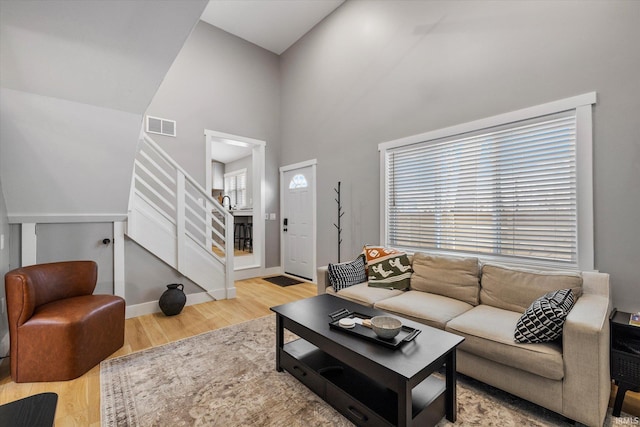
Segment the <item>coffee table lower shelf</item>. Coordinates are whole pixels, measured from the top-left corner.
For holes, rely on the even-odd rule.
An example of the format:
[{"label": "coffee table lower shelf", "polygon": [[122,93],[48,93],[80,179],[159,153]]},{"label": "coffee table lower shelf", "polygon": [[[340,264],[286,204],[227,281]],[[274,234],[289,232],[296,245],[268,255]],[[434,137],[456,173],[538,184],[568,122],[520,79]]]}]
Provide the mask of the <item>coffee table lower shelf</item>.
[{"label": "coffee table lower shelf", "polygon": [[[279,351],[281,367],[287,371],[356,425],[363,426],[396,426],[398,418],[398,400],[397,393],[385,387],[339,361],[303,339],[299,339],[284,345]],[[412,392],[412,401],[413,425],[426,426],[434,425],[445,416],[445,394],[446,384],[444,380],[431,375],[414,388]]]}]

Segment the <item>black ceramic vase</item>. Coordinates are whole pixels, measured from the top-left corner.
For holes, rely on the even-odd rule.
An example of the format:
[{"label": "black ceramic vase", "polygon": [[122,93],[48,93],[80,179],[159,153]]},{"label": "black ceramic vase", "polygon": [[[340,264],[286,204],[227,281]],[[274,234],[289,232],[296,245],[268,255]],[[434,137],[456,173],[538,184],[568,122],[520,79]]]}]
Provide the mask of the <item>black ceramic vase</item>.
[{"label": "black ceramic vase", "polygon": [[183,291],[183,284],[169,284],[166,291],[164,291],[159,300],[159,305],[163,313],[167,316],[171,316],[179,314],[185,306],[186,300],[186,296]]}]

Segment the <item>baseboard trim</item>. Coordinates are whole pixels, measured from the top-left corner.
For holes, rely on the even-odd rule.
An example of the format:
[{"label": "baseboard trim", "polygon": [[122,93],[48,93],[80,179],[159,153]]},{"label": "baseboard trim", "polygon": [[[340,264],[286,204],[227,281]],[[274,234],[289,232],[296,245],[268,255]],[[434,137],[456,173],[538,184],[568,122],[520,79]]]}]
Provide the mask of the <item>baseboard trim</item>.
[{"label": "baseboard trim", "polygon": [[232,299],[236,298],[237,292],[235,287],[228,289],[227,294],[227,299]]},{"label": "baseboard trim", "polygon": [[[137,304],[127,306],[125,316],[127,319],[144,315],[162,312],[157,301],[148,302]],[[207,292],[203,292],[191,294],[187,294],[187,300],[185,306],[193,305],[220,299],[225,299],[224,290],[222,290],[222,296],[220,297],[220,292],[216,291],[212,292],[213,296]],[[235,287],[228,291],[235,296]]]},{"label": "baseboard trim", "polygon": [[[235,298],[236,294],[236,289],[237,288],[233,287],[228,289],[219,289],[209,293],[215,300],[219,300],[230,299]],[[201,302],[205,302],[209,301],[204,298],[207,293],[201,293],[203,294],[194,294],[194,300],[198,299],[200,295],[202,295],[202,299],[189,305],[196,304]]]},{"label": "baseboard trim", "polygon": [[234,280],[243,280],[248,279],[265,276],[281,274],[282,270],[280,266],[261,269],[263,268],[257,268],[250,268],[239,270],[234,271]]},{"label": "baseboard trim", "polygon": [[[236,288],[234,287],[227,290],[225,294],[225,289],[208,292],[195,293],[187,295],[187,301],[185,305],[193,305],[215,300],[231,299],[236,297]],[[143,303],[130,305],[126,307],[126,317],[127,319],[144,315],[161,312],[157,300]],[[282,268],[279,266],[263,269],[259,268],[236,271],[234,273],[235,280],[242,280],[251,278],[275,275],[282,274]]]},{"label": "baseboard trim", "polygon": [[273,267],[265,269],[264,274],[264,276],[268,276],[275,275],[284,274],[283,271],[283,269],[279,266],[275,267]]}]

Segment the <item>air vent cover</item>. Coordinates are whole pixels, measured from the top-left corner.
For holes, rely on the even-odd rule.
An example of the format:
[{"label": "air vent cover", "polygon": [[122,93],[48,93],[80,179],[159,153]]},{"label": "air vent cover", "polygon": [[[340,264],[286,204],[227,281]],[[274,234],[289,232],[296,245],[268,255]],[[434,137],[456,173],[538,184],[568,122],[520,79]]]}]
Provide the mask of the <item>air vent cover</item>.
[{"label": "air vent cover", "polygon": [[152,133],[175,137],[176,135],[176,121],[170,120],[149,116],[147,116],[147,121],[146,132]]}]

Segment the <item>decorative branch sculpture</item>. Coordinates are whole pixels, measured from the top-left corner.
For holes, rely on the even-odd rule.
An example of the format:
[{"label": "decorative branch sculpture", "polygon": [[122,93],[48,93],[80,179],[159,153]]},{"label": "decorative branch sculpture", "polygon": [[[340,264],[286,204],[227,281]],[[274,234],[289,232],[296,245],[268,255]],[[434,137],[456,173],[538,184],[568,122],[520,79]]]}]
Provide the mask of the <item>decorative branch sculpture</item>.
[{"label": "decorative branch sculpture", "polygon": [[335,228],[336,226],[338,237],[338,263],[341,263],[341,258],[340,251],[342,240],[341,235],[342,231],[341,222],[341,217],[345,214],[342,210],[341,199],[341,182],[338,182],[338,187],[333,189],[337,193],[337,197],[335,200],[337,203],[338,209],[338,213],[337,224],[334,223]]}]

